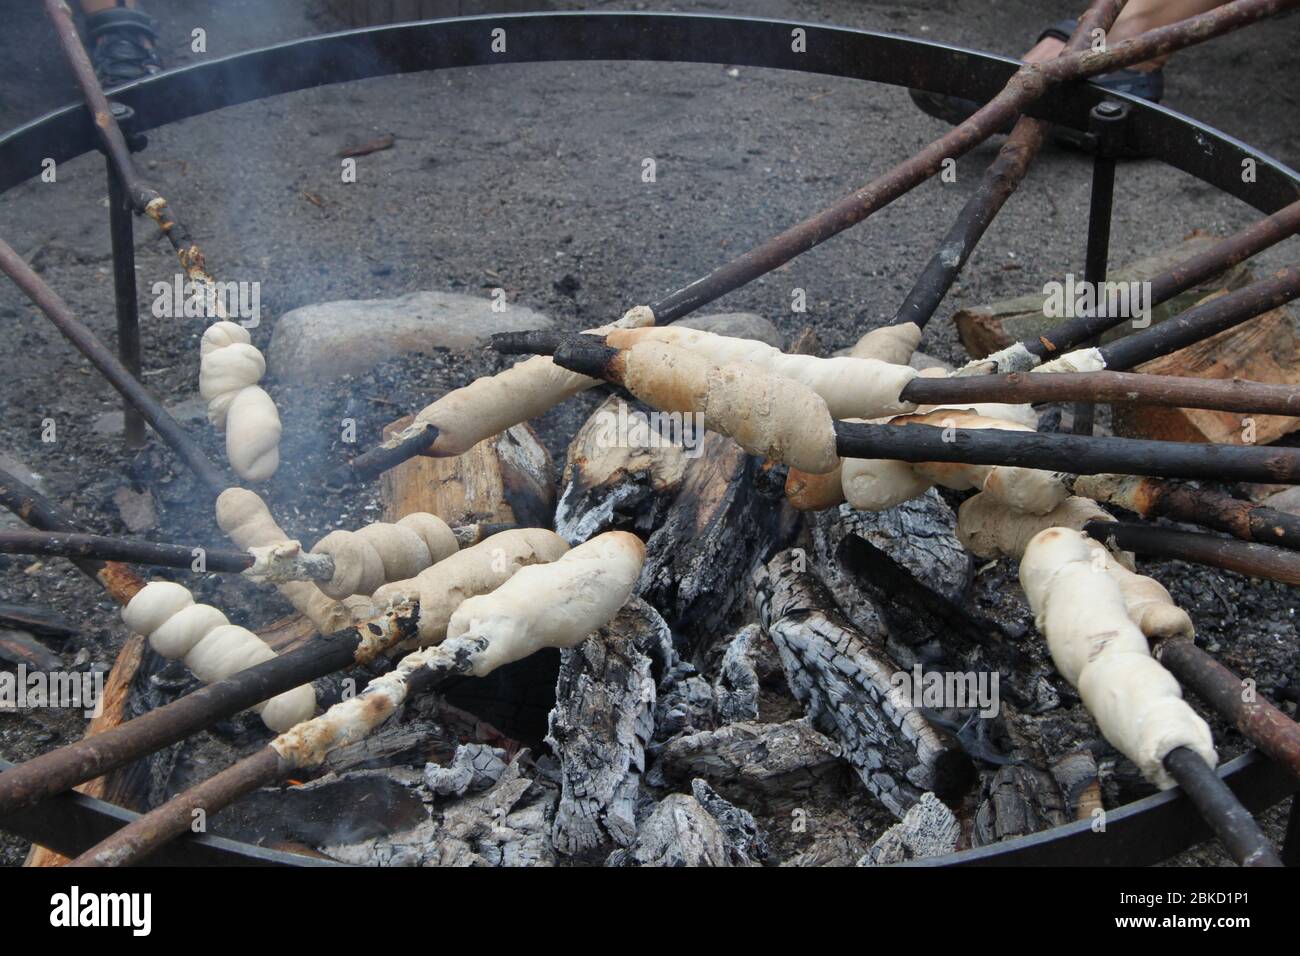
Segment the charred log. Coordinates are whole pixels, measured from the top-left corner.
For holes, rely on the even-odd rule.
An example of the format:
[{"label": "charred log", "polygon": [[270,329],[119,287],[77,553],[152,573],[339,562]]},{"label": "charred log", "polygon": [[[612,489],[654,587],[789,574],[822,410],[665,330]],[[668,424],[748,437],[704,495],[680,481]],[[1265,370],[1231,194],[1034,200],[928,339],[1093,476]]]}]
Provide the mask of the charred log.
[{"label": "charred log", "polygon": [[836,740],[868,789],[900,818],[929,789],[942,796],[961,794],[970,783],[974,770],[969,758],[953,735],[930,722],[896,680],[902,669],[886,654],[884,635],[858,632],[839,614],[828,591],[814,575],[800,567],[805,561],[797,550],[781,553],[755,574],[760,612],[765,628],[780,652],[791,690],[806,705],[816,727]]}]

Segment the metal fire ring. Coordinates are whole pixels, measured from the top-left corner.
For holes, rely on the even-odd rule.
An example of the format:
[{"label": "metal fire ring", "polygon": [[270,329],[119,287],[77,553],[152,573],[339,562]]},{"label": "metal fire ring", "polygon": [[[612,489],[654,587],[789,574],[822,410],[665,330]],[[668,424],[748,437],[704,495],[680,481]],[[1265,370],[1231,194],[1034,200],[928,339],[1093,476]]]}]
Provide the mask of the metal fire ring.
[{"label": "metal fire ring", "polygon": [[[296,40],[168,71],[114,89],[111,99],[134,110],[132,130],[136,134],[218,109],[289,92],[395,74],[497,64],[572,61],[640,61],[726,64],[850,78],[984,100],[998,93],[1020,65],[1016,59],[892,34],[784,20],[692,14],[566,12],[440,19],[353,30]],[[1027,112],[1032,116],[1087,132],[1091,110],[1105,99],[1125,101],[1131,109],[1127,144],[1268,214],[1300,198],[1300,173],[1234,138],[1173,110],[1087,82],[1056,87]],[[1108,811],[1106,833],[1093,833],[1090,821],[1081,821],[985,847],[918,862],[926,866],[1010,864],[1146,865],[1167,858],[1211,836],[1189,803],[1173,790]],[[43,160],[67,161],[98,147],[86,106],[77,103],[52,112],[0,136],[0,194],[41,173]],[[1285,770],[1252,751],[1220,767],[1220,773],[1251,812],[1274,805],[1300,786]],[[506,30],[506,51],[492,52],[492,32]],[[1242,174],[1248,160],[1255,162],[1254,182],[1245,182]],[[804,52],[794,52],[795,30],[804,30]]]}]

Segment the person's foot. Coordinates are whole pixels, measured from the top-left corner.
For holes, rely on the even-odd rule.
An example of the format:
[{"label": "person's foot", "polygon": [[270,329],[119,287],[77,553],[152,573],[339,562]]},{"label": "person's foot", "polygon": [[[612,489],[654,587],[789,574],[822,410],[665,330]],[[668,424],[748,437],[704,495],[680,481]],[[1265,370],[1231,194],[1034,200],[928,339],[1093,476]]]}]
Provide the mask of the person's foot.
[{"label": "person's foot", "polygon": [[157,21],[140,10],[124,7],[115,7],[89,14],[85,18],[86,33],[90,41],[92,61],[101,85],[106,89],[130,82],[160,71],[163,66],[154,46],[158,38]]}]

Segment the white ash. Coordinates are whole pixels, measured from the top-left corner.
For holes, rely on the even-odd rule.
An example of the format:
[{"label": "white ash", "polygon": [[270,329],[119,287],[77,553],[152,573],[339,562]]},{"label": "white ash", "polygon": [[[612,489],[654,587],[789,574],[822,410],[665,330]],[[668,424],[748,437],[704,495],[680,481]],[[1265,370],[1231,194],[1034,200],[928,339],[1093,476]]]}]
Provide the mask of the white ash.
[{"label": "white ash", "polygon": [[458,746],[449,766],[444,767],[434,763],[427,763],[424,770],[424,780],[430,791],[441,797],[460,796],[470,792],[482,792],[497,782],[508,766],[509,756],[505,750],[478,743],[469,743]]}]

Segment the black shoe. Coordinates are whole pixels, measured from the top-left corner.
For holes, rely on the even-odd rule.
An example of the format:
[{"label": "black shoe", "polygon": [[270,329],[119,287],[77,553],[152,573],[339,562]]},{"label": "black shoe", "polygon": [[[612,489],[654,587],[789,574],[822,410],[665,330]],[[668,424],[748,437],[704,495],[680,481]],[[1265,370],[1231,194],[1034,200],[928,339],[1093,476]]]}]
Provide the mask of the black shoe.
[{"label": "black shoe", "polygon": [[157,21],[141,11],[124,7],[114,7],[85,16],[85,29],[90,42],[92,60],[100,83],[105,89],[121,85],[158,72],[162,69],[162,63],[154,47],[159,37]]}]

